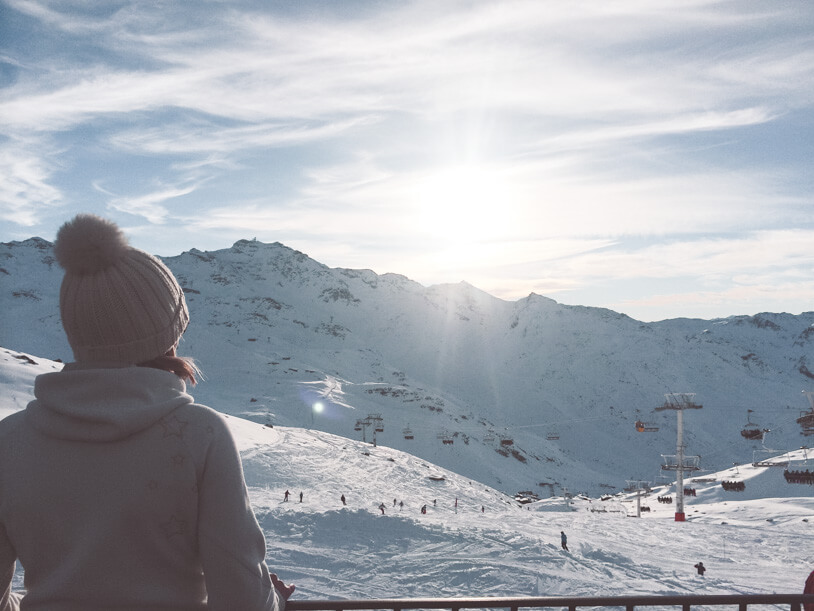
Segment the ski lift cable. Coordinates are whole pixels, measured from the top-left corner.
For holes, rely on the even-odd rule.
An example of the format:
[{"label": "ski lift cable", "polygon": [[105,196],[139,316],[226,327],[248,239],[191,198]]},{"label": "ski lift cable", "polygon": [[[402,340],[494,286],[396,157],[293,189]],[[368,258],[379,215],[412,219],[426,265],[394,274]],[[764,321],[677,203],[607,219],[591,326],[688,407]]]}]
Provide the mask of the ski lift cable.
[{"label": "ski lift cable", "polygon": [[[445,428],[450,429],[454,428],[457,432],[470,434],[475,433],[481,433],[485,430],[490,431],[496,434],[500,431],[511,431],[530,428],[549,427],[555,427],[559,425],[566,425],[578,423],[604,421],[615,419],[611,416],[597,416],[588,418],[566,419],[555,420],[525,425],[518,425],[501,427],[497,425],[482,425],[476,424],[450,423]],[[415,431],[437,431],[440,426],[431,424],[411,424],[409,428]],[[748,408],[755,412],[785,412],[792,407],[785,408]],[[743,409],[743,406],[723,406],[716,404],[717,407],[736,409]],[[783,426],[776,426],[770,430],[779,433],[784,431]]]},{"label": "ski lift cable", "polygon": [[546,427],[552,429],[571,424],[612,420],[612,416],[599,416],[589,418],[567,419],[556,420],[526,425],[505,426],[455,423],[451,422],[444,424],[410,424],[408,428],[414,433],[439,433],[439,431],[447,431],[451,436],[455,433],[469,435],[474,437],[483,434],[495,436],[499,436],[504,433],[524,429]]},{"label": "ski lift cable", "polygon": [[507,427],[502,430],[511,430],[540,427],[550,427],[560,425],[565,425],[573,423],[609,420],[613,418],[609,416],[603,416],[601,417],[597,417],[577,419],[562,420],[526,425],[519,425]]}]

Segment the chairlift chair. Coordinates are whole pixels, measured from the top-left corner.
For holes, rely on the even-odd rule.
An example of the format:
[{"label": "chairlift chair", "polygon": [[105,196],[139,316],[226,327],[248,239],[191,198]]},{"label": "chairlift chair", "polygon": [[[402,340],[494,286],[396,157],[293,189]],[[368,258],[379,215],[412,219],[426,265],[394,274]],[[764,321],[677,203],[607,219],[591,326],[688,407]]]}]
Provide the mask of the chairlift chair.
[{"label": "chairlift chair", "polygon": [[757,423],[751,421],[751,413],[754,411],[748,408],[747,413],[747,422],[741,431],[741,435],[747,440],[763,440],[764,435],[769,429],[761,429]]},{"label": "chairlift chair", "polygon": [[806,446],[801,446],[800,449],[803,450],[803,458],[801,459],[798,458],[790,461],[789,464],[789,468],[802,469],[810,468],[812,466],[809,461],[814,462],[814,458],[809,460],[808,456],[808,452],[809,448]]},{"label": "chairlift chair", "polygon": [[801,427],[801,434],[805,436],[814,435],[814,391],[803,391],[810,405],[811,409],[807,411],[800,411],[800,417],[795,420]]},{"label": "chairlift chair", "polygon": [[789,465],[789,461],[783,458],[786,453],[780,450],[769,449],[764,446],[762,449],[753,450],[753,459],[752,466],[757,467],[786,467]]},{"label": "chairlift chair", "polygon": [[814,435],[814,407],[812,410],[800,413],[800,417],[796,421],[801,427],[801,434],[805,436],[809,436]]},{"label": "chairlift chair", "polygon": [[414,437],[413,433],[409,427],[408,427],[404,429],[403,430],[403,435],[405,440],[412,440],[415,438]]},{"label": "chairlift chair", "polygon": [[802,446],[804,456],[803,460],[794,460],[789,462],[784,472],[784,477],[787,483],[794,484],[806,484],[810,485],[814,484],[814,475],[809,466],[809,460],[807,454],[807,446]]},{"label": "chairlift chair", "polygon": [[447,433],[442,433],[437,435],[437,437],[442,440],[442,444],[447,445],[453,445],[454,443],[454,439]]},{"label": "chairlift chair", "polygon": [[684,472],[692,472],[700,470],[700,456],[683,456],[680,464],[678,455],[662,455],[663,463],[660,468],[665,471],[675,471],[680,470]]},{"label": "chairlift chair", "polygon": [[764,435],[765,430],[755,427],[748,427],[741,430],[741,435],[747,440],[762,440]]},{"label": "chairlift chair", "polygon": [[635,428],[637,432],[657,432],[659,429],[659,427],[652,423],[646,423],[638,419],[635,423]]}]

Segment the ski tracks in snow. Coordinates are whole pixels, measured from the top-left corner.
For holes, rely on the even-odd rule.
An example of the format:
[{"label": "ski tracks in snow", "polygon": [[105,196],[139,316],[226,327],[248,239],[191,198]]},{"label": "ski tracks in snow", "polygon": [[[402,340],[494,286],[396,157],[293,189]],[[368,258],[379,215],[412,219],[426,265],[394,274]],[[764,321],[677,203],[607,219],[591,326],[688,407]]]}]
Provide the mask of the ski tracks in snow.
[{"label": "ski tracks in snow", "polygon": [[[799,592],[809,567],[808,551],[814,546],[814,534],[807,524],[781,526],[768,523],[746,527],[715,523],[710,516],[680,524],[667,519],[631,519],[618,514],[530,511],[498,492],[403,453],[317,432],[278,427],[241,447],[252,503],[267,537],[269,566],[286,580],[297,584],[299,598],[385,598],[396,597],[577,595]],[[559,530],[567,532],[571,553],[559,549]],[[705,578],[697,577],[693,565],[700,560],[709,568]],[[282,502],[284,490],[290,490],[290,501]],[[348,505],[344,506],[339,499],[344,494]],[[418,511],[426,503],[427,515]],[[384,503],[385,515],[377,508]]]}]

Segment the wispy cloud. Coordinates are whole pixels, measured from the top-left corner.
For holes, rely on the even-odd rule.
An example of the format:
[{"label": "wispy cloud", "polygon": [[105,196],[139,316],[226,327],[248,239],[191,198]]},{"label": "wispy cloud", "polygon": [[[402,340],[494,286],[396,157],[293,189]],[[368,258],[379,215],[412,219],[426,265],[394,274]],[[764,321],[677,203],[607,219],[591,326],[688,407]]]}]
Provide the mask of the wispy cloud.
[{"label": "wispy cloud", "polygon": [[[804,4],[735,3],[722,0],[677,0],[570,3],[550,1],[361,3],[351,9],[338,4],[305,10],[302,6],[205,2],[193,7],[180,3],[62,3],[55,0],[6,0],[31,31],[16,32],[0,53],[12,76],[0,92],[0,169],[7,178],[0,187],[0,215],[14,225],[50,229],[87,196],[102,197],[109,213],[123,217],[148,250],[172,224],[179,248],[206,247],[249,234],[287,242],[330,264],[384,268],[431,282],[461,278],[504,296],[581,290],[598,276],[628,282],[657,272],[706,278],[711,267],[728,277],[734,299],[738,270],[759,273],[736,253],[741,237],[777,269],[798,269],[779,242],[765,248],[770,232],[814,228],[809,179],[804,176],[812,125],[800,119],[811,111],[814,68],[814,8]],[[645,249],[631,246],[641,239],[663,241]],[[34,47],[20,43],[25,35],[44,42]]]},{"label": "wispy cloud", "polygon": [[376,121],[376,117],[360,117],[332,122],[286,121],[272,121],[235,127],[222,127],[205,122],[181,119],[178,123],[159,128],[146,128],[130,129],[110,135],[110,143],[120,150],[152,154],[195,154],[245,152],[258,148],[293,146],[335,138],[363,124],[370,124]]},{"label": "wispy cloud", "polygon": [[47,145],[32,139],[25,140],[13,139],[0,144],[0,174],[3,178],[0,182],[0,217],[3,221],[27,227],[34,225],[44,209],[57,206],[63,202],[62,192],[51,184],[51,179],[54,170],[53,166],[42,154]]},{"label": "wispy cloud", "polygon": [[109,209],[140,217],[153,224],[164,224],[170,214],[169,206],[174,199],[191,194],[200,187],[201,183],[186,184],[181,186],[177,185],[160,185],[155,189],[143,194],[124,196],[118,195],[104,188],[98,182],[94,184],[97,190],[109,196],[108,207]]},{"label": "wispy cloud", "polygon": [[729,129],[766,123],[773,120],[777,115],[764,108],[746,108],[727,112],[710,112],[678,114],[656,121],[647,121],[640,123],[628,123],[617,121],[610,125],[598,126],[592,129],[573,129],[561,134],[548,137],[532,148],[540,153],[559,154],[569,151],[583,149],[593,149],[598,146],[617,146],[620,142],[648,140],[659,137]]}]

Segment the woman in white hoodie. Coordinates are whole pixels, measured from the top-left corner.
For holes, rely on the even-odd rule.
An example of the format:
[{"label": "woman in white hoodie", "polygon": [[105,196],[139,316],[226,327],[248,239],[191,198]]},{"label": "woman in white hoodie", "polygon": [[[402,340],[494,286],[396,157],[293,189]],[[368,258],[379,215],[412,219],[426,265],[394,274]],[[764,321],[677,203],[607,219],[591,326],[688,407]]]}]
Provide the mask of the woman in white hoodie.
[{"label": "woman in white hoodie", "polygon": [[[267,571],[265,538],[249,504],[239,454],[223,418],[211,408],[196,404],[186,390],[186,382],[194,384],[196,371],[191,361],[176,356],[175,349],[189,319],[183,292],[170,270],[155,257],[129,246],[117,225],[93,215],[80,215],[59,230],[54,253],[65,272],[60,294],[60,314],[75,360],[60,372],[41,375],[35,380],[35,399],[22,411],[0,421],[0,610],[91,611],[95,609],[281,611],[293,590]],[[16,559],[25,570],[25,595],[10,592]]]}]

